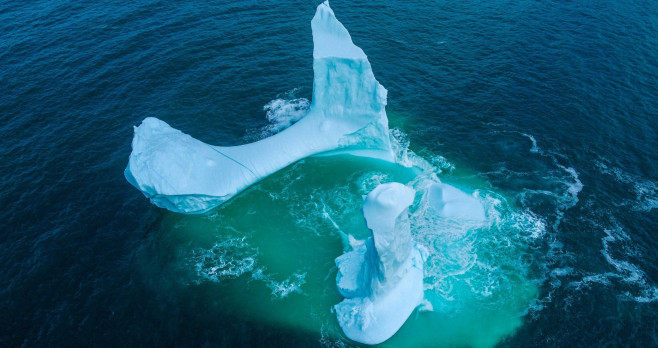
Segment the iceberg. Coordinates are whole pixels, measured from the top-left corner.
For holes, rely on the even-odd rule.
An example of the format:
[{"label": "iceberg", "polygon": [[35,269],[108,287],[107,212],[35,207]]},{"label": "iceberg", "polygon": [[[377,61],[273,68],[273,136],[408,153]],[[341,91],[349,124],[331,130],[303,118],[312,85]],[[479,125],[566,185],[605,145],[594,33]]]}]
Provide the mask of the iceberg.
[{"label": "iceberg", "polygon": [[428,204],[438,216],[446,218],[452,218],[482,222],[486,221],[486,217],[484,208],[481,202],[476,198],[467,194],[453,186],[441,183],[432,183],[428,188],[426,192],[428,199]]},{"label": "iceberg", "polygon": [[362,209],[368,228],[372,230],[373,236],[364,241],[357,241],[351,238],[352,250],[340,256],[336,260],[338,271],[336,283],[339,291],[346,299],[334,306],[338,322],[347,337],[355,341],[366,344],[380,344],[395,334],[423,299],[423,258],[420,250],[411,236],[408,208],[414,201],[415,191],[399,183],[386,183],[378,186],[366,196]]},{"label": "iceberg", "polygon": [[314,43],[313,60],[314,77],[312,102],[308,114],[295,124],[282,132],[254,143],[226,147],[209,145],[171,127],[163,121],[150,117],[145,119],[135,129],[129,161],[124,173],[127,180],[144,194],[155,205],[176,212],[193,214],[205,212],[221,204],[254,183],[287,166],[306,157],[335,151],[379,158],[390,161],[394,160],[388,133],[388,121],[385,110],[387,99],[387,91],[375,78],[368,60],[362,49],[353,44],[349,33],[336,18],[327,1],[319,5],[311,23]]}]

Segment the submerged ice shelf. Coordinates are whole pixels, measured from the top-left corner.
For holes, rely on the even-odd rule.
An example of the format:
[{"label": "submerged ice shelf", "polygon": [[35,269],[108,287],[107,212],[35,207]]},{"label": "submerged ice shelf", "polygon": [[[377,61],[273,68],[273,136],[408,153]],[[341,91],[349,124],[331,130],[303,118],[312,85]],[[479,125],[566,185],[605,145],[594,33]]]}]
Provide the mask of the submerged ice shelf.
[{"label": "submerged ice shelf", "polygon": [[202,213],[219,205],[252,184],[290,164],[312,155],[338,150],[393,161],[393,156],[389,140],[388,121],[385,110],[387,91],[374,77],[369,61],[363,51],[353,43],[347,30],[335,17],[327,2],[319,6],[311,23],[314,43],[313,61],[314,77],[312,104],[307,115],[294,125],[278,134],[251,144],[229,147],[213,146],[202,142],[171,127],[165,122],[155,118],[146,118],[135,130],[129,163],[125,171],[126,178],[157,206],[181,213]]},{"label": "submerged ice shelf", "polygon": [[337,284],[339,291],[346,299],[334,307],[338,321],[346,336],[355,341],[368,344],[380,344],[395,334],[423,299],[423,258],[411,235],[408,208],[414,201],[415,190],[398,183],[387,183],[378,186],[366,196],[362,209],[368,228],[372,230],[373,236],[363,241],[352,240],[352,250],[335,259],[338,267]]}]

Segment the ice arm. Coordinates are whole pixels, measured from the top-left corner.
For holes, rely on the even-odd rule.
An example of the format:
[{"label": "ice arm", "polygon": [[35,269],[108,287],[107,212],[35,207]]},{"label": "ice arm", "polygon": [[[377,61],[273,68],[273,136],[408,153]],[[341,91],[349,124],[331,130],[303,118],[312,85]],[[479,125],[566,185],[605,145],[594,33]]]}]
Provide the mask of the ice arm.
[{"label": "ice arm", "polygon": [[376,80],[366,56],[360,48],[354,45],[348,32],[336,18],[326,2],[320,5],[312,22],[314,46],[314,68],[313,101],[307,116],[283,132],[254,143],[231,147],[211,146],[195,139],[154,118],[147,118],[135,130],[133,148],[125,174],[126,178],[156,205],[173,211],[185,213],[202,213],[217,206],[252,184],[292,163],[312,155],[339,150],[386,159],[393,160],[388,133],[388,122],[385,111],[386,91]]}]

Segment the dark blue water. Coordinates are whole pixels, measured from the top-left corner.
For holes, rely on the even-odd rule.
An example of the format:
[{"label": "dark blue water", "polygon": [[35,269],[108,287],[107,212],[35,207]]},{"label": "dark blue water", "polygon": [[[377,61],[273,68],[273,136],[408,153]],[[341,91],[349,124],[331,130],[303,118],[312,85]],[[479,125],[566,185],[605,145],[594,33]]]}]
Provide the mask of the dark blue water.
[{"label": "dark blue water", "polygon": [[[0,312],[0,346],[174,345],[179,346],[314,346],[350,342],[345,339],[328,339],[321,333],[244,317],[238,307],[212,294],[230,291],[235,282],[190,282],[180,249],[195,243],[190,236],[172,232],[178,217],[154,207],[122,177],[131,147],[132,127],[148,116],[157,117],[203,141],[217,145],[240,145],[268,124],[263,106],[274,99],[311,98],[313,70],[310,22],[318,2],[277,2],[267,1],[207,2],[0,1]],[[658,11],[657,1],[482,1],[396,3],[373,1],[363,4],[334,0],[330,6],[369,58],[378,81],[389,90],[389,121],[409,143],[409,149],[441,169],[440,179],[497,194],[540,225],[518,262],[525,264],[540,291],[519,315],[523,324],[500,340],[501,346],[656,346],[658,317]],[[284,180],[305,167],[291,169],[276,180]]]}]

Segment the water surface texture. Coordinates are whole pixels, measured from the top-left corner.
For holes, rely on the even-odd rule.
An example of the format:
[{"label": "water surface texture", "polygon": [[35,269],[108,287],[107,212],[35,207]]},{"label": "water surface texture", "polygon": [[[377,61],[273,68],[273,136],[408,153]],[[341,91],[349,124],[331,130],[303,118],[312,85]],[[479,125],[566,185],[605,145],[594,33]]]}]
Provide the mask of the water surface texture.
[{"label": "water surface texture", "polygon": [[330,1],[335,14],[368,56],[377,80],[389,90],[387,111],[399,162],[421,165],[421,174],[396,164],[344,155],[308,158],[272,175],[211,212],[189,217],[155,207],[123,178],[134,127],[146,117],[154,116],[208,144],[227,146],[247,143],[281,131],[302,117],[309,106],[313,82],[311,20],[319,1],[236,1],[232,2],[96,1],[0,1],[0,309],[0,346],[203,346],[355,346],[343,335],[330,308],[342,299],[335,287],[335,258],[346,250],[348,233],[362,239],[369,235],[359,209],[363,196],[381,182],[399,181],[420,190],[433,176],[478,196],[490,220],[484,227],[433,218],[420,194],[411,208],[412,235],[428,251],[424,278],[426,303],[385,346],[657,346],[658,317],[658,3],[654,1],[464,1],[368,2]]}]

